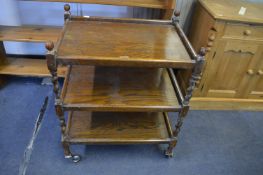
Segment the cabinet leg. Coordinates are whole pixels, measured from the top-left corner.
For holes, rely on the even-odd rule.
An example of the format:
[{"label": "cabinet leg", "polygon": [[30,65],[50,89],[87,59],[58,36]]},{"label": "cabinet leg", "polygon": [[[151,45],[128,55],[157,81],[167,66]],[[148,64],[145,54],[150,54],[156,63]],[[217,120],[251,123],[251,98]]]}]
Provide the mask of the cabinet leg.
[{"label": "cabinet leg", "polygon": [[[81,159],[80,155],[76,155],[71,153],[70,148],[70,144],[68,142],[62,141],[62,146],[63,146],[64,151],[64,155],[66,159],[70,159],[75,163],[79,162]],[[58,117],[60,121],[61,130],[62,136],[62,140],[65,136],[66,125],[65,121],[64,114],[62,107],[58,105],[56,105],[56,112]]]},{"label": "cabinet leg", "polygon": [[2,75],[0,77],[0,89],[5,85],[6,81],[6,77]]},{"label": "cabinet leg", "polygon": [[81,159],[79,155],[73,155],[70,150],[70,145],[69,143],[64,141],[65,134],[66,128],[66,124],[64,116],[64,112],[61,101],[60,96],[60,90],[58,81],[57,70],[57,64],[55,56],[54,45],[54,43],[53,42],[49,42],[47,43],[46,44],[46,48],[48,51],[46,55],[46,57],[48,68],[52,76],[53,90],[53,91],[55,95],[55,106],[56,114],[60,122],[61,131],[62,137],[62,145],[64,150],[64,154],[66,159],[70,159],[74,162],[76,163],[80,161],[80,159]]},{"label": "cabinet leg", "polygon": [[177,140],[175,140],[171,142],[168,147],[166,151],[165,152],[165,156],[168,158],[172,158],[173,156],[173,150],[176,146],[177,142]]},{"label": "cabinet leg", "polygon": [[179,114],[176,125],[175,126],[175,130],[173,132],[174,137],[175,137],[177,138],[181,129],[182,125],[183,125],[183,121],[186,116],[187,115],[189,110],[189,106],[184,106],[186,107],[183,107]]},{"label": "cabinet leg", "polygon": [[71,153],[70,148],[70,144],[68,142],[62,141],[62,145],[64,150],[64,155],[66,159],[71,159],[74,163],[78,163],[81,159],[80,155],[74,154]]},{"label": "cabinet leg", "polygon": [[177,139],[183,123],[183,120],[187,114],[189,110],[189,108],[190,107],[186,106],[184,107],[183,107],[179,114],[176,125],[175,126],[175,130],[173,132],[173,136],[175,140],[171,141],[166,151],[165,150],[165,155],[169,158],[173,157],[173,149],[176,147],[177,143]]},{"label": "cabinet leg", "polygon": [[62,146],[64,150],[64,154],[65,158],[71,158],[72,156],[72,154],[70,150],[70,144],[67,142],[62,141]]}]

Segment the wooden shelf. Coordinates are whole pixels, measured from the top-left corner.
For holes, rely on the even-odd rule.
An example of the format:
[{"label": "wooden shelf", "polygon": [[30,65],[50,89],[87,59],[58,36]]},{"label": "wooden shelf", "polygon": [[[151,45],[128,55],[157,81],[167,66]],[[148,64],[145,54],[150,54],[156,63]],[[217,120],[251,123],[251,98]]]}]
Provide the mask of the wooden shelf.
[{"label": "wooden shelf", "polygon": [[114,144],[129,143],[169,143],[172,137],[172,133],[167,115],[160,113],[98,113],[74,111],[69,113],[68,123],[66,133],[65,141],[72,143],[92,143],[96,144],[101,143],[110,143]]},{"label": "wooden shelf", "polygon": [[[8,57],[4,60],[4,62],[0,64],[0,74],[5,75],[28,76],[37,77],[49,77],[51,76],[49,70],[48,71],[46,60],[40,59],[19,58]],[[59,67],[58,72],[58,76],[63,77],[65,76],[65,73],[67,68],[65,67]]]},{"label": "wooden shelf", "polygon": [[151,8],[166,9],[170,9],[174,8],[172,0],[133,0],[20,0],[23,1],[34,1],[53,2],[62,2],[83,3],[94,4],[111,5],[124,6],[141,7]]},{"label": "wooden shelf", "polygon": [[57,40],[62,30],[62,28],[61,27],[41,26],[0,26],[0,41],[11,41],[30,42],[45,42],[50,41],[57,42]]},{"label": "wooden shelf", "polygon": [[76,65],[71,67],[63,85],[62,95],[63,107],[67,110],[81,110],[104,111],[125,111],[142,112],[149,111],[153,112],[174,111],[178,111],[182,108],[179,104],[168,73],[166,69],[160,68],[131,68],[109,67],[103,67],[85,66],[81,65],[77,66]]},{"label": "wooden shelf", "polygon": [[191,59],[178,35],[174,26],[167,22],[153,21],[143,23],[139,20],[132,20],[116,19],[111,21],[107,19],[97,18],[72,18],[65,26],[63,34],[60,39],[57,54],[57,59],[60,63],[67,64],[79,64],[116,66],[155,67],[187,68],[192,68],[194,63]]}]

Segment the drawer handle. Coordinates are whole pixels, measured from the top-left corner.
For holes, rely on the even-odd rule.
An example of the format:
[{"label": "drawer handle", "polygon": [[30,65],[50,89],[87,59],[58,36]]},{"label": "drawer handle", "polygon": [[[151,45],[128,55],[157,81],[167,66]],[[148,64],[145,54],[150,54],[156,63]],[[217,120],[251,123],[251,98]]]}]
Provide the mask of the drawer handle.
[{"label": "drawer handle", "polygon": [[212,47],[213,46],[213,42],[208,42],[207,46]]},{"label": "drawer handle", "polygon": [[244,33],[244,35],[248,36],[252,34],[251,30],[245,30]]},{"label": "drawer handle", "polygon": [[263,75],[263,71],[261,70],[259,70],[258,73],[258,75]]},{"label": "drawer handle", "polygon": [[250,69],[246,72],[250,75],[254,75],[254,71],[251,69]]},{"label": "drawer handle", "polygon": [[211,47],[207,47],[206,50],[208,52],[212,51],[211,50]]},{"label": "drawer handle", "polygon": [[215,39],[215,35],[213,33],[209,38],[210,41],[214,41]]}]

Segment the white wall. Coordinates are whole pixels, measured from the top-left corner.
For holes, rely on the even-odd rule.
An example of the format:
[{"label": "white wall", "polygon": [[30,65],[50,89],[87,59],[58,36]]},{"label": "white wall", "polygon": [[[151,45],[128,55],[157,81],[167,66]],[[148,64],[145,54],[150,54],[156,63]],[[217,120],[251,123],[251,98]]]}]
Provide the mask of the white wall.
[{"label": "white wall", "polygon": [[[0,7],[1,7],[0,16],[1,16],[0,20],[0,24],[3,25],[7,25],[12,26],[21,25],[20,17],[18,7],[16,0],[1,0]],[[9,52],[16,52],[20,53],[23,52],[24,48],[24,45],[20,43],[6,42],[5,41],[5,46]]]}]

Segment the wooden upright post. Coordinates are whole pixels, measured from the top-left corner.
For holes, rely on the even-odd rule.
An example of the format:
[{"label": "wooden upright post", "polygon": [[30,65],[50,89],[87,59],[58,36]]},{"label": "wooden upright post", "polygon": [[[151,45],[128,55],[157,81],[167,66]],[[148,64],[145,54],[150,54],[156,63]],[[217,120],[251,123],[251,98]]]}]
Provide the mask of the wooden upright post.
[{"label": "wooden upright post", "polygon": [[4,46],[3,41],[0,41],[0,64],[4,63],[6,58],[6,54]]},{"label": "wooden upright post", "polygon": [[176,6],[176,0],[167,0],[167,8],[163,11],[162,18],[162,19],[167,20],[171,20],[171,19],[173,15],[174,10]]},{"label": "wooden upright post", "polygon": [[[5,63],[6,61],[6,54],[3,42],[4,41],[0,41],[0,65]],[[0,87],[2,87],[5,83],[5,76],[4,75],[0,75]]]}]

